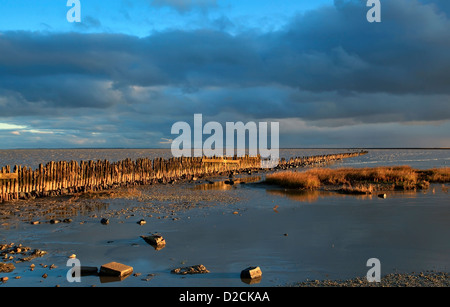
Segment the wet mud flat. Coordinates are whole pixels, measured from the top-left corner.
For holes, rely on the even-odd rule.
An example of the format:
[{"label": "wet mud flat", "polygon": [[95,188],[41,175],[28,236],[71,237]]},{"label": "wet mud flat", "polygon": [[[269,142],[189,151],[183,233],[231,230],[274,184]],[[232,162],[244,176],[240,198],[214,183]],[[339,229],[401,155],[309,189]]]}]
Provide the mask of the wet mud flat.
[{"label": "wet mud flat", "polygon": [[[236,176],[231,184],[228,177],[210,178],[173,184],[130,187],[108,191],[13,202],[0,206],[1,243],[13,248],[28,247],[30,253],[36,249],[47,253],[28,261],[17,262],[19,254],[9,253],[1,262],[14,265],[15,269],[9,272],[0,273],[0,277],[9,277],[0,286],[188,286],[288,286],[293,283],[308,280],[350,280],[356,276],[364,276],[368,269],[365,265],[368,258],[377,257],[381,259],[383,275],[399,272],[403,274],[429,270],[448,272],[450,247],[446,239],[450,236],[448,197],[444,190],[437,187],[434,193],[391,193],[384,199],[315,191],[311,194],[268,188],[256,183],[261,180],[260,174]],[[82,266],[99,268],[103,264],[116,261],[133,267],[133,274],[117,279],[106,278],[94,274],[81,277],[81,283],[67,281],[67,260],[75,254]],[[241,270],[251,266],[260,266],[263,278],[251,281],[240,279]],[[179,275],[170,273],[178,268],[203,265],[208,274]],[[167,242],[163,247],[151,246],[142,237],[160,234]]]},{"label": "wet mud flat", "polygon": [[310,280],[293,284],[289,286],[296,287],[450,287],[450,274],[445,272],[421,272],[419,273],[412,273],[408,274],[392,273],[382,277],[380,282],[369,282],[366,277],[360,278],[355,278],[347,280]]}]

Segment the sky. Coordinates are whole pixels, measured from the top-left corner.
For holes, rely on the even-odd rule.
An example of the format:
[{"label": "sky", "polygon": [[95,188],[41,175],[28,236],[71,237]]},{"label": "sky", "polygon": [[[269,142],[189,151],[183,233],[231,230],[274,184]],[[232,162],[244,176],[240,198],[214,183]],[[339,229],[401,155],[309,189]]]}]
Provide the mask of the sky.
[{"label": "sky", "polygon": [[179,121],[193,122],[194,114],[202,113],[204,122],[217,121],[225,126],[225,122],[280,122],[280,148],[450,147],[450,0],[381,0],[381,23],[369,23],[365,17],[369,8],[364,0],[240,0],[81,0],[81,22],[67,22],[67,0],[0,0],[0,149],[21,148],[170,148],[170,143],[177,135],[170,134],[172,125]]}]

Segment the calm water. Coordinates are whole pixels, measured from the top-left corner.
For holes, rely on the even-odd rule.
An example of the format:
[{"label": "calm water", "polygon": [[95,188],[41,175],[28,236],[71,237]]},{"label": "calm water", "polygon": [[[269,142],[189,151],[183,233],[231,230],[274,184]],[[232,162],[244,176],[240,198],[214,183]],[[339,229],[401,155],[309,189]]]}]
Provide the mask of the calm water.
[{"label": "calm water", "polygon": [[[138,158],[148,158],[153,159],[158,157],[169,158],[172,156],[169,149],[30,149],[22,150],[0,150],[0,166],[11,165],[19,165],[37,168],[40,163],[44,164],[50,161],[54,161],[108,160],[112,162],[122,160],[128,158],[134,160]],[[346,159],[336,164],[332,167],[368,167],[384,165],[409,165],[413,167],[422,169],[427,168],[450,166],[450,150],[442,149],[438,150],[422,149],[410,149],[406,150],[400,149],[375,149],[369,150],[369,154],[359,157],[350,159]],[[319,155],[350,152],[355,150],[341,149],[280,149],[280,157],[284,158]]]},{"label": "calm water", "polygon": [[[37,287],[70,286],[172,286],[176,287],[241,286],[251,287],[284,285],[308,279],[342,279],[365,276],[368,269],[365,264],[369,258],[378,258],[381,262],[382,275],[397,272],[409,273],[429,270],[450,271],[450,199],[448,193],[449,185],[432,185],[429,190],[416,192],[389,192],[386,199],[370,196],[355,196],[318,192],[307,193],[274,188],[250,183],[233,185],[196,183],[192,185],[162,185],[159,194],[188,193],[201,192],[192,210],[177,213],[177,220],[152,217],[138,210],[130,216],[121,215],[110,217],[110,225],[104,226],[98,220],[106,211],[138,207],[144,204],[134,199],[119,199],[102,200],[103,205],[90,212],[79,211],[72,214],[73,223],[31,225],[15,216],[3,219],[0,228],[0,242],[15,242],[48,251],[48,255],[34,260],[36,267],[31,273],[28,263],[17,264],[14,272],[0,275],[11,279],[0,287],[29,286]],[[410,165],[417,168],[427,168],[448,166],[450,150],[371,150],[368,155],[335,163],[331,167],[361,167],[383,165]],[[9,161],[31,165],[49,160],[100,159],[118,160],[128,157],[160,157],[168,150],[58,150],[0,151],[2,162]],[[83,277],[80,284],[66,282],[66,257],[74,253],[84,266],[97,266],[112,261],[130,264],[140,276],[131,276],[122,281],[106,283],[97,276]],[[181,277],[170,273],[174,267],[203,264],[210,270],[210,274]],[[263,279],[258,284],[248,285],[239,279],[241,269],[257,265],[263,270]],[[139,236],[156,232],[162,233],[167,242],[166,248],[157,251],[143,241]],[[281,151],[288,157],[342,152],[342,150],[290,150]],[[211,187],[226,199],[220,202],[208,200]],[[155,187],[142,187],[144,193],[153,194]],[[135,222],[144,217],[148,223],[140,227]],[[56,264],[56,269],[42,268],[41,264]],[[227,202],[226,197],[239,197],[237,202]],[[184,203],[184,199],[172,199],[169,203]],[[149,274],[153,274],[150,281],[142,281]],[[45,273],[49,274],[45,280],[41,276]],[[16,274],[22,278],[15,280]]]}]

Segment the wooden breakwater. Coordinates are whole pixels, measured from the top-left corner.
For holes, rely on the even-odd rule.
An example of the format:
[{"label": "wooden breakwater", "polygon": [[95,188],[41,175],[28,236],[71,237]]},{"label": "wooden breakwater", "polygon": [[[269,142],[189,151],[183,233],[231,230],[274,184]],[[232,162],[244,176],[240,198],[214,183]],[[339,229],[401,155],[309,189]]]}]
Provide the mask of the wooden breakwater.
[{"label": "wooden breakwater", "polygon": [[[143,158],[135,160],[127,159],[116,162],[110,162],[106,160],[88,161],[68,161],[50,162],[45,165],[41,164],[34,170],[28,167],[16,166],[11,170],[10,165],[0,168],[0,203],[20,199],[71,194],[89,191],[105,190],[121,186],[171,182],[183,179],[192,179],[212,175],[261,169],[261,160],[260,156],[254,157],[247,156],[223,159],[219,158],[185,157],[165,159],[161,158],[151,159]],[[361,155],[368,152],[353,152],[347,153],[293,158],[280,160],[277,168],[299,167],[319,163],[329,162]]]}]

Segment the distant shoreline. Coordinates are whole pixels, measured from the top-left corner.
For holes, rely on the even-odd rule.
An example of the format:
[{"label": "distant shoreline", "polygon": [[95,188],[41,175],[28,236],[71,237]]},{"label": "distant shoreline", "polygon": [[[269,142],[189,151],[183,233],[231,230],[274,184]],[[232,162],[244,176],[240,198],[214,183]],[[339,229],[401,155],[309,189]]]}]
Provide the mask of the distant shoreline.
[{"label": "distant shoreline", "polygon": [[[322,147],[313,147],[309,148],[295,147],[287,147],[285,148],[280,148],[280,150],[450,150],[450,147]],[[140,148],[110,147],[112,148],[106,147],[78,147],[74,148],[69,147],[65,148],[4,148],[0,148],[0,150],[170,150],[170,148]]]}]

